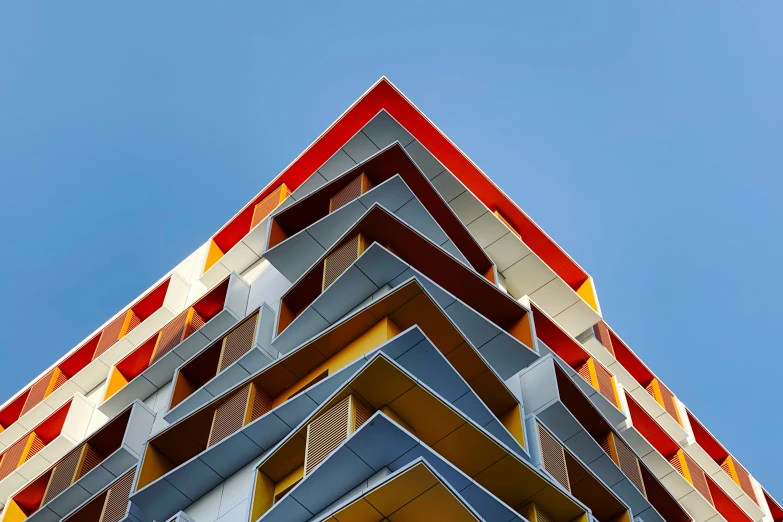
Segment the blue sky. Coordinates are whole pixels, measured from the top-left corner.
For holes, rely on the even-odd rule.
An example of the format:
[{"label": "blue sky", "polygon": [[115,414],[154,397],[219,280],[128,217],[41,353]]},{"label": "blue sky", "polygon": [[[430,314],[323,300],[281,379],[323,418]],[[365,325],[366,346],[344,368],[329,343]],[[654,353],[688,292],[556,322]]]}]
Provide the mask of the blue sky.
[{"label": "blue sky", "polygon": [[513,2],[488,7],[453,0],[446,2],[387,2],[376,8],[363,2],[314,3],[306,8],[293,2],[5,2],[0,9],[0,222],[4,223],[0,262],[0,397],[9,397],[208,238],[377,79],[385,74],[595,278],[606,320],[773,494],[783,498],[780,389],[781,241],[783,43],[780,31],[783,3],[775,1]]}]

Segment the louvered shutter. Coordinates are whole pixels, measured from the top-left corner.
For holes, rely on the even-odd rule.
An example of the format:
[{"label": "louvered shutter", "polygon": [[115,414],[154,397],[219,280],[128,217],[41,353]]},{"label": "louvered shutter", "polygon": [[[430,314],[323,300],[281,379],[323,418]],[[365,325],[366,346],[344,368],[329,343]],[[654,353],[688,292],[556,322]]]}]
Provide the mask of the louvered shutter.
[{"label": "louvered shutter", "polygon": [[530,503],[525,506],[519,510],[519,513],[530,522],[553,522],[553,519],[547,514],[537,505],[534,503]]},{"label": "louvered shutter", "polygon": [[749,473],[731,456],[728,456],[721,465],[721,467],[744,492],[758,505],[758,502],[751,482]]},{"label": "louvered shutter", "polygon": [[222,342],[221,354],[219,360],[217,373],[220,373],[233,363],[238,360],[252,348],[254,344],[258,317],[258,313],[255,313],[226,335]]},{"label": "louvered shutter", "polygon": [[570,485],[565,456],[565,451],[563,447],[541,424],[537,424],[537,428],[539,439],[539,445],[541,453],[541,459],[543,468],[561,484],[566,489],[570,492]]},{"label": "louvered shutter", "polygon": [[74,480],[77,480],[85,475],[102,462],[104,456],[87,443],[84,447],[81,464]]},{"label": "louvered shutter", "polygon": [[208,447],[214,445],[237,431],[245,425],[260,417],[271,409],[271,400],[264,392],[260,390],[252,383],[248,383],[215,410],[211,429],[208,441]]},{"label": "louvered shutter", "polygon": [[373,413],[371,409],[353,395],[349,395],[344,399],[308,424],[304,468],[304,474],[309,473],[357,429],[366,422]]},{"label": "louvered shutter", "polygon": [[189,312],[186,310],[177,316],[163,327],[159,333],[155,348],[148,364],[152,365],[159,360],[180,343],[183,339]]},{"label": "louvered shutter", "polygon": [[126,314],[122,314],[114,319],[102,332],[93,356],[93,360],[102,354],[118,341],[126,318]]},{"label": "louvered shutter", "polygon": [[31,387],[22,409],[20,413],[20,417],[29,411],[38,404],[45,398],[51,380],[56,369],[53,369],[37,381]]},{"label": "louvered shutter", "polygon": [[674,468],[689,482],[690,482],[699,493],[713,505],[713,502],[705,474],[702,470],[684,450],[680,449],[670,457],[669,461]]},{"label": "louvered shutter", "polygon": [[676,404],[676,400],[671,391],[656,378],[654,378],[645,388],[648,393],[652,396],[667,413],[681,425],[682,424]]},{"label": "louvered shutter", "polygon": [[275,210],[290,194],[285,184],[283,184],[275,190],[260,202],[255,205],[251,225],[251,229],[261,222]]},{"label": "louvered shutter", "polygon": [[593,331],[595,336],[598,340],[610,354],[611,353],[614,358],[615,354],[613,347],[610,334],[608,327],[605,322],[601,321],[595,325],[594,324]]},{"label": "louvered shutter", "polygon": [[82,455],[83,447],[70,453],[57,464],[52,472],[47,487],[43,496],[42,505],[45,505],[61,493],[73,483]]},{"label": "louvered shutter", "polygon": [[616,385],[613,376],[604,366],[597,362],[592,358],[590,358],[575,368],[578,374],[592,386],[611,403],[619,408],[619,404],[618,395],[616,391]]},{"label": "louvered shutter", "polygon": [[363,194],[372,188],[372,184],[368,177],[363,173],[355,178],[336,194],[330,198],[330,206],[329,211],[330,213],[349,203]]},{"label": "louvered shutter", "polygon": [[364,238],[361,234],[357,234],[350,239],[327,256],[324,262],[323,272],[322,291],[327,289],[352,263],[358,259],[365,247]]},{"label": "louvered shutter", "polygon": [[98,522],[118,522],[124,518],[128,507],[129,499],[132,486],[135,468],[126,473],[119,479],[113,483],[108,491],[100,518]]},{"label": "louvered shutter", "polygon": [[646,492],[642,478],[639,460],[635,453],[620,439],[612,432],[609,432],[605,437],[598,441],[601,447],[604,451],[618,466],[626,476],[639,490],[642,494],[646,496]]}]

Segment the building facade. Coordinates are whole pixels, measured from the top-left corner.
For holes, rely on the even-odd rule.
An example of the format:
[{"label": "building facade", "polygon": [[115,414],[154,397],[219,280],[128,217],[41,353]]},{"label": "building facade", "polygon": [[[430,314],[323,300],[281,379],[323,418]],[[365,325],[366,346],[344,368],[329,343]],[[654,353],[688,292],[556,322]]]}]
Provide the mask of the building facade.
[{"label": "building facade", "polygon": [[382,78],[212,238],[0,408],[0,522],[169,522],[327,521],[332,522],[483,521],[576,522],[782,522],[783,509],[603,319],[592,278],[520,209],[388,80]]}]

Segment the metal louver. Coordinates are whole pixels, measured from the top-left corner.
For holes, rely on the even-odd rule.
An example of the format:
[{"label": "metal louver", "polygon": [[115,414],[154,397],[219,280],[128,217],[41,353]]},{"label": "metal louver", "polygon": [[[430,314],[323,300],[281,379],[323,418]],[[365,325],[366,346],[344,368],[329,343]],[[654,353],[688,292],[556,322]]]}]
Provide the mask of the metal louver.
[{"label": "metal louver", "polygon": [[163,327],[158,336],[155,348],[151,356],[149,364],[152,365],[179,344],[183,340],[183,336],[186,326],[188,315],[188,309],[177,316]]},{"label": "metal louver", "polygon": [[648,393],[652,396],[667,413],[681,425],[682,423],[676,404],[676,400],[672,392],[655,377],[645,388]]},{"label": "metal louver", "polygon": [[43,400],[54,389],[51,389],[52,381],[62,374],[58,368],[54,368],[31,386],[20,413],[20,417],[29,411]]},{"label": "metal louver", "polygon": [[74,481],[82,477],[97,466],[103,459],[103,455],[102,455],[88,444],[85,444],[82,455],[82,461],[80,466],[74,479]]},{"label": "metal louver", "polygon": [[608,327],[605,322],[601,321],[595,325],[594,324],[593,331],[595,336],[598,340],[610,354],[611,353],[614,358],[615,357],[615,353],[611,339],[610,333]]},{"label": "metal louver", "polygon": [[709,502],[714,505],[704,471],[700,468],[686,452],[680,449],[669,458],[670,464]]},{"label": "metal louver", "polygon": [[214,411],[207,447],[211,446],[226,438],[271,409],[271,399],[264,393],[256,388],[253,383],[248,383]]},{"label": "metal louver", "polygon": [[254,344],[258,317],[258,313],[255,313],[227,334],[222,342],[221,354],[219,360],[217,372],[219,373],[225,370],[229,366],[240,358],[252,348]]},{"label": "metal louver", "polygon": [[598,391],[611,403],[620,409],[618,396],[614,379],[610,372],[602,365],[596,362],[594,358],[589,358],[575,369],[580,376]]},{"label": "metal louver", "polygon": [[80,462],[82,457],[82,451],[80,449],[70,453],[58,463],[52,472],[46,489],[43,498],[41,505],[45,505],[62,492],[73,483]]},{"label": "metal louver", "polygon": [[126,314],[122,314],[116,318],[101,332],[100,337],[93,356],[93,360],[102,354],[112,346],[116,342],[120,339],[120,335],[126,318]]},{"label": "metal louver", "polygon": [[290,194],[286,185],[284,183],[261,201],[255,205],[250,228],[252,229],[273,212]]},{"label": "metal louver", "polygon": [[309,473],[369,418],[372,414],[372,410],[351,394],[308,424],[304,468],[304,474]]},{"label": "metal louver", "polygon": [[108,491],[99,520],[99,522],[120,522],[125,516],[128,506],[130,494],[132,486],[135,468],[127,472],[119,479],[113,483]]},{"label": "metal louver", "polygon": [[731,456],[728,456],[721,465],[721,467],[744,492],[758,505],[758,501],[754,492],[749,473]]},{"label": "metal louver", "polygon": [[541,453],[541,462],[544,469],[567,490],[570,491],[570,484],[565,456],[565,451],[562,445],[539,423],[537,423],[537,430],[539,438],[539,445]]},{"label": "metal louver", "polygon": [[322,291],[326,290],[353,262],[357,260],[364,250],[365,246],[365,241],[362,234],[357,234],[329,254],[324,261],[322,287]]},{"label": "metal louver", "polygon": [[329,211],[330,213],[349,203],[369,190],[373,187],[372,183],[364,173],[362,173],[357,176],[336,194],[330,198]]},{"label": "metal louver", "polygon": [[530,522],[553,522],[552,518],[544,512],[534,503],[530,503],[525,506],[519,510],[519,513],[526,519]]},{"label": "metal louver", "polygon": [[605,437],[598,441],[601,447],[604,451],[615,463],[626,476],[637,488],[646,498],[646,492],[641,472],[639,460],[635,453],[621,440],[612,432],[609,432]]}]

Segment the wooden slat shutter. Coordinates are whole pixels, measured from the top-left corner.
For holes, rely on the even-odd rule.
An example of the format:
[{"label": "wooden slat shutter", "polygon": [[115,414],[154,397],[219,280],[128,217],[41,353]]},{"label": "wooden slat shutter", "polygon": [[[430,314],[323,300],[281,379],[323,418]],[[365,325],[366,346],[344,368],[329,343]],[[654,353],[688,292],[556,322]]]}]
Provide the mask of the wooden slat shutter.
[{"label": "wooden slat shutter", "polygon": [[271,399],[251,382],[234,392],[234,395],[216,409],[213,415],[213,420],[208,441],[208,448],[226,438],[271,409]]},{"label": "wooden slat shutter", "polygon": [[614,351],[610,333],[608,327],[605,322],[601,321],[593,327],[593,331],[595,336],[598,340],[606,349],[610,353],[615,357],[615,353]]},{"label": "wooden slat shutter", "polygon": [[758,502],[751,482],[749,473],[731,456],[728,456],[721,465],[721,467],[744,492],[758,505]]},{"label": "wooden slat shutter", "polygon": [[531,502],[519,510],[519,513],[526,519],[530,522],[553,522],[552,518],[548,515],[536,504]]},{"label": "wooden slat shutter", "polygon": [[42,505],[48,503],[72,484],[82,457],[83,448],[79,448],[66,456],[57,464],[52,472],[48,485],[43,496]]},{"label": "wooden slat shutter", "polygon": [[676,404],[676,400],[671,391],[656,378],[654,378],[645,388],[648,393],[652,396],[667,413],[681,425],[682,424]]},{"label": "wooden slat shutter", "polygon": [[539,423],[537,423],[537,428],[539,439],[539,445],[541,453],[541,460],[543,468],[562,485],[566,489],[570,492],[570,484],[565,456],[565,451],[562,445]]},{"label": "wooden slat shutter", "polygon": [[324,261],[322,291],[325,290],[360,256],[364,249],[364,238],[361,234],[357,234],[332,252]]},{"label": "wooden slat shutter", "polygon": [[357,176],[335,195],[330,198],[330,204],[329,211],[330,213],[349,203],[363,194],[372,188],[372,184],[368,177],[363,172]]},{"label": "wooden slat shutter", "polygon": [[671,465],[698,491],[713,505],[713,502],[707,481],[703,471],[684,450],[679,449],[668,459]]},{"label": "wooden slat shutter", "polygon": [[127,511],[133,480],[135,468],[125,473],[120,479],[113,483],[108,491],[100,518],[98,522],[118,522],[123,519]]},{"label": "wooden slat shutter", "polygon": [[223,371],[234,362],[238,360],[253,347],[255,341],[255,337],[258,318],[258,313],[255,313],[226,335],[222,342],[221,354],[219,359],[218,368],[218,373]]},{"label": "wooden slat shutter", "polygon": [[120,335],[126,318],[126,314],[122,314],[114,319],[102,332],[93,356],[93,360],[102,354],[120,339]]},{"label": "wooden slat shutter", "polygon": [[635,453],[620,439],[613,433],[613,432],[609,432],[605,437],[598,441],[604,451],[618,466],[626,476],[639,490],[642,494],[646,496],[646,492],[642,478],[639,460]]},{"label": "wooden slat shutter", "polygon": [[322,414],[308,424],[304,468],[304,474],[309,473],[330,454],[371,416],[373,412],[369,407],[352,395],[350,395]]},{"label": "wooden slat shutter", "polygon": [[188,316],[188,309],[177,316],[163,327],[158,336],[155,348],[151,356],[149,364],[154,364],[175,347],[183,340],[184,333]]},{"label": "wooden slat shutter", "polygon": [[255,205],[251,225],[251,229],[261,222],[275,210],[290,194],[286,185],[284,183],[261,201]]}]

